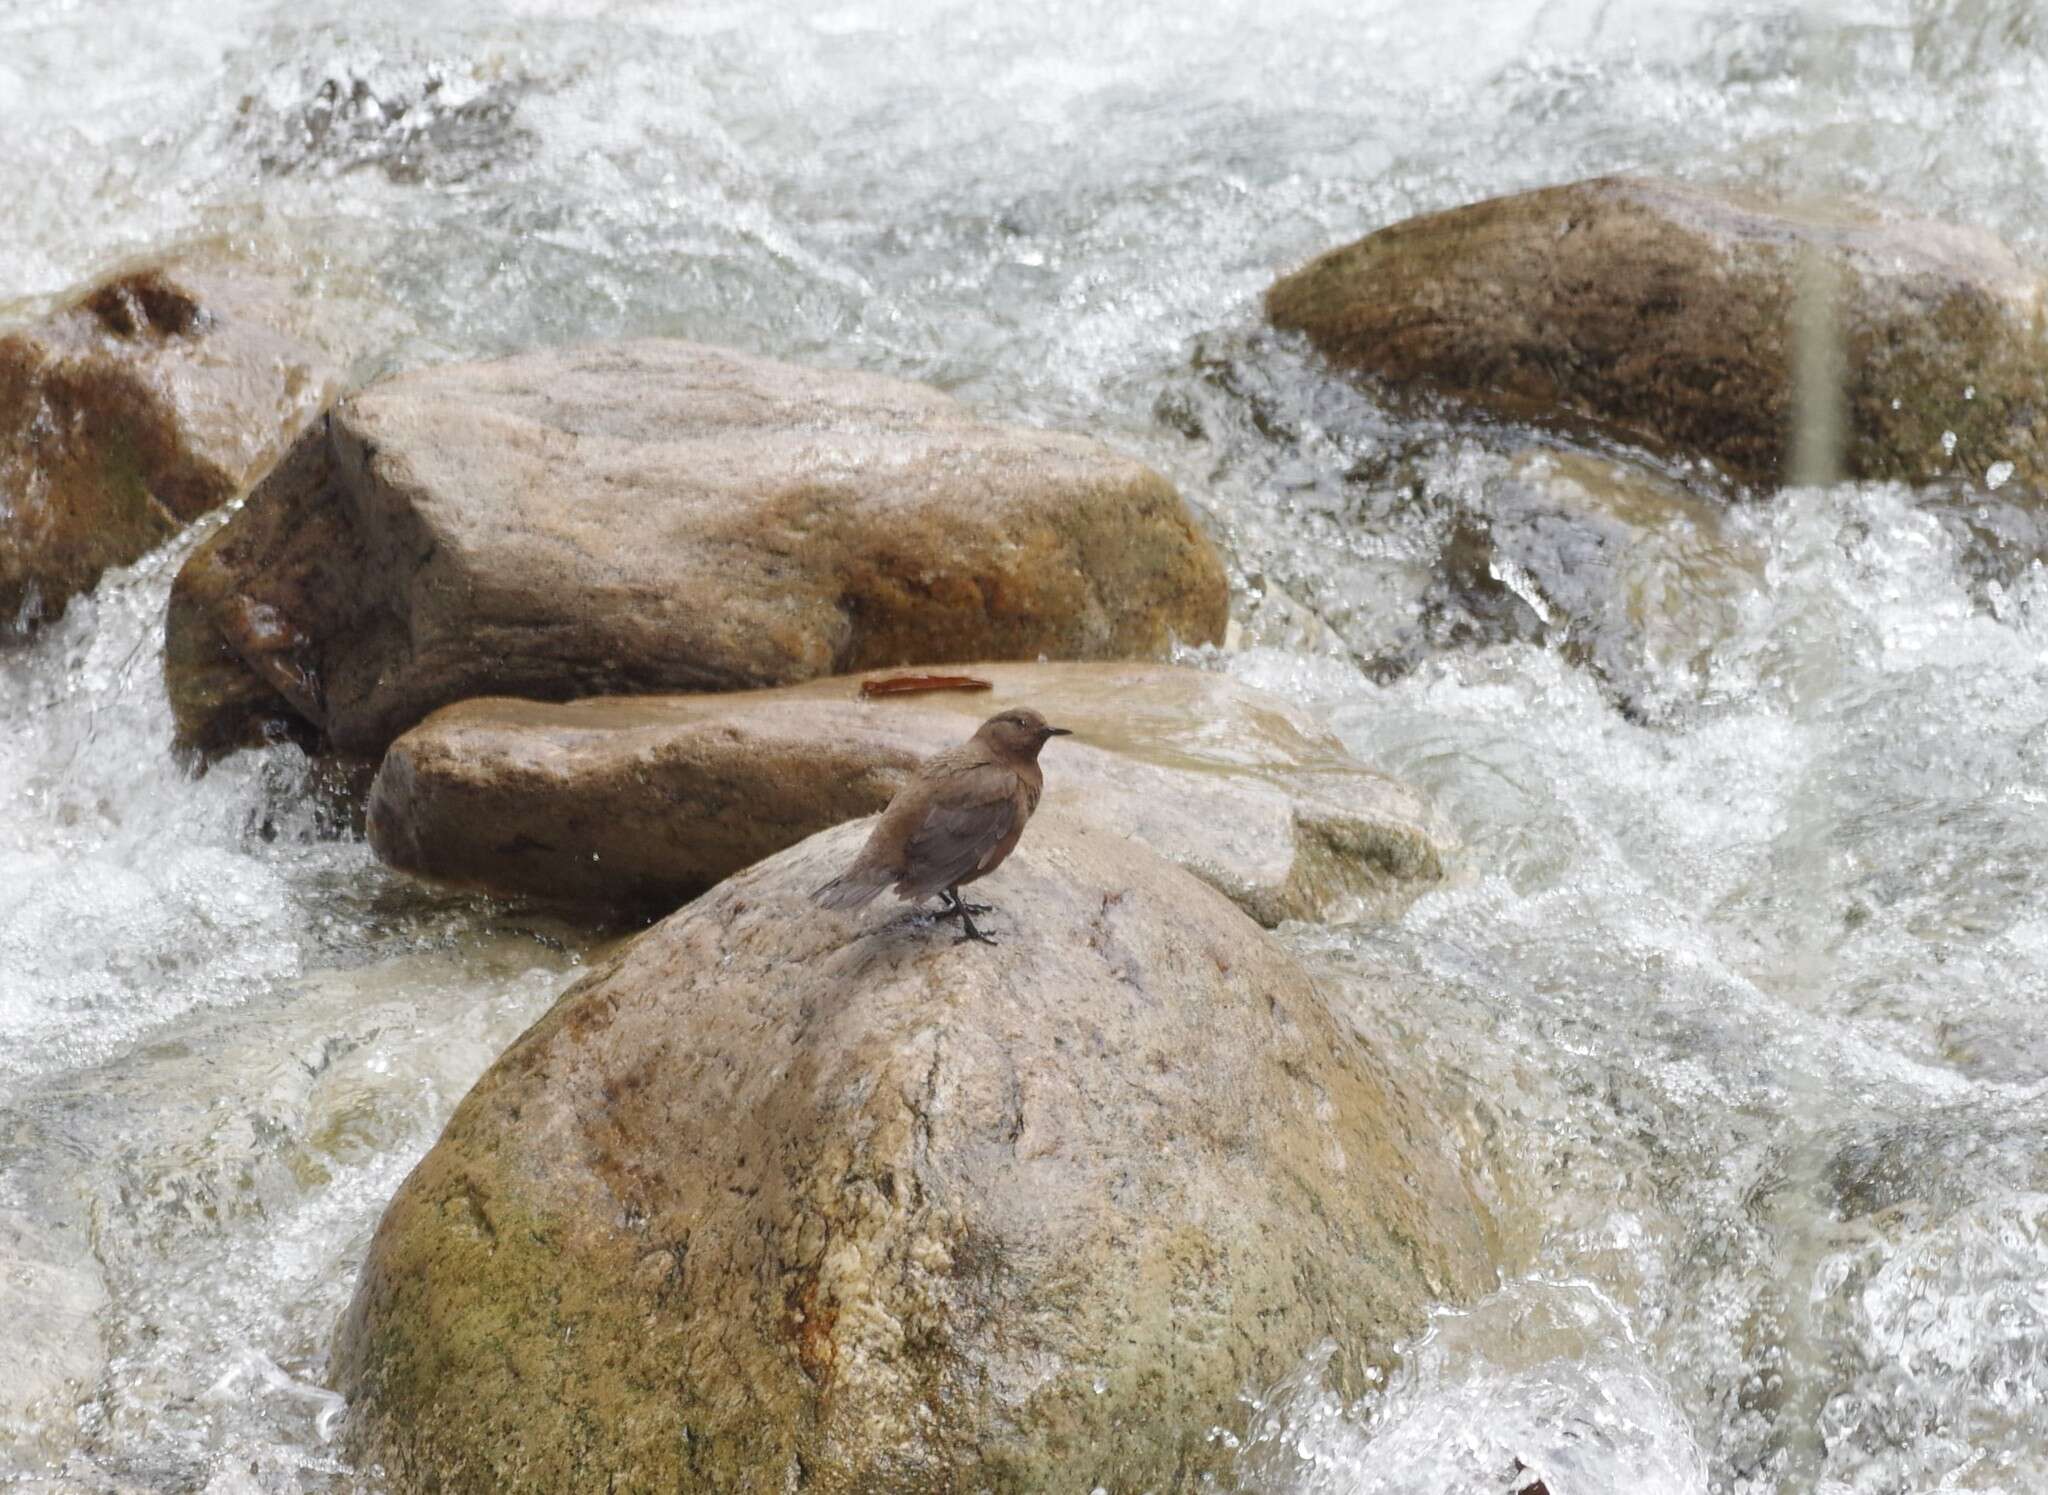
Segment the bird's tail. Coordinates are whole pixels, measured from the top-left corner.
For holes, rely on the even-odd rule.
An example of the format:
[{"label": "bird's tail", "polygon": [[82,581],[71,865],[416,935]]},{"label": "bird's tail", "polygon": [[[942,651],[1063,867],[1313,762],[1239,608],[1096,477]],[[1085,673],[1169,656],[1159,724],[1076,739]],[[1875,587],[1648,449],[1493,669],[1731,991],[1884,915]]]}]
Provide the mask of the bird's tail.
[{"label": "bird's tail", "polygon": [[828,909],[846,910],[858,908],[875,899],[895,878],[889,872],[853,868],[812,891],[811,898]]}]

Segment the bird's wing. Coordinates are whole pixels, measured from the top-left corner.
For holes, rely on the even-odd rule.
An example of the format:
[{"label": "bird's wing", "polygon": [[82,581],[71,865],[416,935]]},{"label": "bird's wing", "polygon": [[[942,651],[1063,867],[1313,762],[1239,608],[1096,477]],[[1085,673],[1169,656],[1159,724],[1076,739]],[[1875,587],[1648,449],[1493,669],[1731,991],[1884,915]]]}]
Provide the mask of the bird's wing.
[{"label": "bird's wing", "polygon": [[904,875],[897,890],[901,898],[915,901],[946,889],[981,869],[1011,831],[1016,815],[1017,778],[1011,769],[984,763],[949,777],[943,792],[932,797],[922,821],[907,843]]}]

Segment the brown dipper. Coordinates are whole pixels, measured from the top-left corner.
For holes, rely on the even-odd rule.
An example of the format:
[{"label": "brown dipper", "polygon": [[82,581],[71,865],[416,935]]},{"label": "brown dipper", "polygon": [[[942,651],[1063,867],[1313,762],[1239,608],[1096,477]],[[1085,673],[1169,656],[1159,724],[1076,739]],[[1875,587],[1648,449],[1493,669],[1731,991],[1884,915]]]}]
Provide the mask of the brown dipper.
[{"label": "brown dipper", "polygon": [[865,905],[892,883],[900,899],[919,902],[937,892],[946,901],[942,917],[958,917],[963,929],[956,943],[974,940],[993,945],[995,941],[976,927],[971,915],[990,911],[987,905],[967,904],[958,889],[996,869],[1014,849],[1039,800],[1044,780],[1037,759],[1046,740],[1071,733],[1048,725],[1036,710],[1014,707],[988,719],[965,744],[938,752],[922,762],[886,807],[859,855],[844,873],[814,891],[812,898],[829,909],[852,909]]}]

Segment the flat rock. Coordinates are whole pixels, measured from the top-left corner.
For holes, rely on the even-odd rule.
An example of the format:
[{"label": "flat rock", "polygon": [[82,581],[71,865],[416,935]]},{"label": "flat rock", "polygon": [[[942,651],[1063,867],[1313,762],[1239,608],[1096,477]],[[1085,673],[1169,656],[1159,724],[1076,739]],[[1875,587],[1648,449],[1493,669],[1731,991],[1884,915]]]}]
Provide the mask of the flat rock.
[{"label": "flat rock", "polygon": [[685,343],[640,340],[404,374],[345,399],[184,567],[172,592],[165,667],[182,740],[209,750],[253,738],[267,721],[291,716],[342,753],[374,754],[436,707],[494,692],[549,699],[618,692],[746,689],[915,660],[1138,657],[1221,637],[1228,597],[1219,559],[1170,483],[1146,467],[1082,437],[983,421],[937,390],[868,374],[803,368]]},{"label": "flat rock", "polygon": [[974,664],[968,670],[993,690],[860,700],[857,680],[839,677],[788,688],[731,695],[597,698],[562,705],[489,697],[445,708],[392,744],[369,796],[371,843],[391,865],[436,879],[496,890],[637,906],[671,907],[743,868],[838,822],[878,812],[922,756],[963,740],[980,720],[1009,704],[1032,704],[1079,734],[1048,749],[1046,799],[1115,834],[1136,838],[1220,890],[1261,922],[1389,916],[1444,875],[1449,834],[1420,794],[1357,763],[1322,727],[1283,701],[1217,674],[1170,665],[1124,664]]},{"label": "flat rock", "polygon": [[838,826],[747,870],[644,934],[571,990],[483,1076],[383,1216],[333,1352],[334,1385],[350,1400],[350,1456],[383,1465],[397,1490],[1194,1491],[1232,1457],[1214,1428],[1243,1430],[1242,1391],[1267,1389],[1325,1337],[1342,1346],[1330,1371],[1336,1395],[1358,1395],[1433,1301],[1466,1299],[1491,1288],[1499,1237],[1432,1116],[1282,947],[1214,891],[1137,844],[1047,810],[988,885],[1004,906],[997,947],[955,944],[949,931],[899,911],[822,912],[805,896],[858,849],[865,826]]},{"label": "flat rock", "polygon": [[253,273],[155,266],[110,277],[43,320],[0,335],[0,632],[19,633],[56,614],[109,567],[128,564],[187,524],[249,488],[317,416],[337,392],[338,375],[319,351],[286,331],[298,318],[283,282]]},{"label": "flat rock", "polygon": [[1662,181],[1614,176],[1495,199],[1392,225],[1282,278],[1267,295],[1274,324],[1303,332],[1331,360],[1396,385],[1417,385],[1517,416],[1577,415],[1652,446],[1711,458],[1744,481],[1788,481],[1798,399],[1795,323],[1803,287],[1837,314],[1843,476],[1921,481],[1983,471],[2003,460],[2031,479],[2048,472],[2048,347],[2042,278],[1991,235],[1851,202],[1788,203]]}]

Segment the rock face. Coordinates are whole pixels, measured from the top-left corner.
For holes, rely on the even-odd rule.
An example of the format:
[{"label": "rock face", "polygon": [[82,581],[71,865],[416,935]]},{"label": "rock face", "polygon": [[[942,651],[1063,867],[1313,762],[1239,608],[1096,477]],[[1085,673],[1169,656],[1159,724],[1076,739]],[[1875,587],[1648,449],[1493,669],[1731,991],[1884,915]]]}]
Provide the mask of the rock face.
[{"label": "rock face", "polygon": [[257,276],[152,268],[112,278],[41,322],[0,337],[0,631],[19,631],[60,612],[71,596],[92,586],[104,569],[133,561],[186,524],[243,491],[265,472],[335,395],[337,375],[314,350],[277,329],[292,321],[281,285]]},{"label": "rock face", "polygon": [[682,343],[645,340],[407,374],[345,400],[185,567],[173,592],[167,670],[183,738],[208,748],[243,739],[264,713],[294,713],[342,752],[375,753],[433,709],[476,694],[509,693],[553,699],[609,692],[746,689],[911,660],[1130,657],[1220,636],[1228,604],[1220,562],[1172,487],[1153,471],[1081,437],[984,423],[932,389],[854,372],[811,370]]},{"label": "rock face", "polygon": [[1324,730],[1282,701],[1212,673],[1170,666],[1126,663],[972,665],[991,692],[859,700],[856,681],[844,677],[741,695],[599,698],[559,705],[500,698],[470,700],[437,713],[392,744],[370,795],[371,843],[391,865],[445,881],[573,899],[669,907],[832,824],[880,811],[920,758],[964,739],[978,721],[1007,704],[1031,704],[1077,732],[1047,754],[1046,806],[1065,807],[1109,832],[1133,837],[1216,887],[1261,922],[1387,915],[1443,876],[1448,835],[1420,795],[1359,765]]},{"label": "rock face", "polygon": [[1793,320],[1802,274],[1833,282],[1845,369],[1843,453],[1849,477],[1921,481],[2012,461],[2023,476],[2048,472],[2048,344],[2042,279],[2001,242],[1979,232],[1840,203],[1792,206],[1646,179],[1606,178],[1501,198],[1397,224],[1316,260],[1271,288],[1267,311],[1276,326],[1303,331],[1334,362],[1401,384],[1415,383],[1520,416],[1571,412],[1652,444],[1710,457],[1747,481],[1785,479],[1795,413]]},{"label": "rock face", "polygon": [[1002,906],[997,947],[961,946],[914,914],[818,911],[805,896],[856,852],[867,826],[840,826],[747,871],[646,933],[572,990],[482,1078],[386,1211],[334,1349],[335,1384],[351,1402],[353,1455],[385,1464],[400,1489],[814,1491],[1191,1490],[1230,1456],[1209,1430],[1242,1426],[1239,1391],[1267,1386],[1327,1335],[1345,1347],[1340,1380],[1380,1361],[1429,1300],[1482,1292],[1492,1279],[1493,1231],[1425,1115],[1280,947],[1212,890],[1131,843],[1044,810],[987,889]]}]

